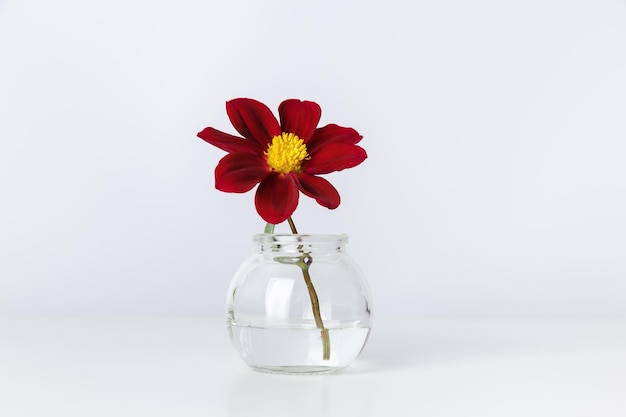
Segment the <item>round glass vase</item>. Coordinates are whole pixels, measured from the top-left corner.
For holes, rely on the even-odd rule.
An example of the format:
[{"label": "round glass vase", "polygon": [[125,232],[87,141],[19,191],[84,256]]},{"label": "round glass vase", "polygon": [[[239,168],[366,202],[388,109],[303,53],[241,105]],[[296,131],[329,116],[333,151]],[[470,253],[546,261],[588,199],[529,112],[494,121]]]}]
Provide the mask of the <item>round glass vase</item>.
[{"label": "round glass vase", "polygon": [[345,235],[258,234],[253,237],[256,250],[238,269],[229,288],[227,302],[227,325],[232,342],[243,360],[255,370],[278,373],[331,373],[339,371],[353,362],[363,349],[370,331],[372,315],[370,291],[361,270],[344,249],[349,238]]}]

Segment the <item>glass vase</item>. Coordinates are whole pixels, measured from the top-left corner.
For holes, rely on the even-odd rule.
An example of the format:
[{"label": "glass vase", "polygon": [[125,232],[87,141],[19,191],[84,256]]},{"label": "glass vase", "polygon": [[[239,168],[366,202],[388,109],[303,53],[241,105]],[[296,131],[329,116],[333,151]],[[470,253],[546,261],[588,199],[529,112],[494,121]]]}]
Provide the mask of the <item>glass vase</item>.
[{"label": "glass vase", "polygon": [[253,237],[256,251],[240,266],[232,281],[227,296],[227,325],[232,342],[245,363],[255,370],[278,373],[331,373],[339,371],[354,361],[363,349],[370,332],[372,318],[370,293],[365,279],[359,267],[346,252],[347,235],[258,234]]}]

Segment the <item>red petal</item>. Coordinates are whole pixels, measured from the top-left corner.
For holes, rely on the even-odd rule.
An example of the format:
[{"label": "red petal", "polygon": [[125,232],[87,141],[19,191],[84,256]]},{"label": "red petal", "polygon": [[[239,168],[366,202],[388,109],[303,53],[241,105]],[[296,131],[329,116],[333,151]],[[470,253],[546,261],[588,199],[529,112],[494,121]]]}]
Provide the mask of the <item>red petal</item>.
[{"label": "red petal", "polygon": [[338,171],[356,166],[363,162],[367,157],[366,151],[361,147],[354,145],[335,144],[335,145],[320,147],[314,151],[310,151],[310,155],[311,159],[304,162],[303,167],[303,171],[310,174],[326,174],[332,172]]},{"label": "red petal", "polygon": [[207,127],[196,135],[210,144],[230,153],[251,153],[256,154],[264,152],[257,143],[235,136],[225,133],[210,127]]},{"label": "red petal", "polygon": [[298,189],[292,176],[287,174],[271,174],[260,183],[255,196],[255,203],[257,211],[262,218],[267,222],[273,224],[278,224],[283,222],[293,214],[298,204],[299,194]]},{"label": "red petal", "polygon": [[332,184],[323,178],[303,173],[297,175],[299,184],[298,185],[299,189],[306,195],[313,198],[321,205],[330,209],[333,209],[339,206],[340,202],[340,197],[338,192]]},{"label": "red petal", "polygon": [[226,102],[226,110],[232,124],[239,133],[246,138],[254,141],[260,145],[263,150],[267,148],[273,137],[281,134],[281,129],[275,117],[266,105],[256,100],[245,98],[239,98]]},{"label": "red petal", "polygon": [[226,192],[242,193],[250,190],[264,178],[269,174],[271,170],[264,159],[256,155],[241,153],[232,153],[223,157],[219,162],[215,170],[215,185],[218,190]]},{"label": "red petal", "polygon": [[352,128],[339,126],[335,124],[330,124],[323,127],[316,129],[314,133],[307,143],[307,150],[315,152],[316,148],[320,146],[325,146],[331,144],[338,144],[353,145],[359,142],[363,138],[357,131]]},{"label": "red petal", "polygon": [[295,99],[290,99],[282,102],[279,106],[280,121],[282,132],[295,134],[306,143],[314,132],[321,117],[321,108],[317,103],[309,101],[302,101]]}]

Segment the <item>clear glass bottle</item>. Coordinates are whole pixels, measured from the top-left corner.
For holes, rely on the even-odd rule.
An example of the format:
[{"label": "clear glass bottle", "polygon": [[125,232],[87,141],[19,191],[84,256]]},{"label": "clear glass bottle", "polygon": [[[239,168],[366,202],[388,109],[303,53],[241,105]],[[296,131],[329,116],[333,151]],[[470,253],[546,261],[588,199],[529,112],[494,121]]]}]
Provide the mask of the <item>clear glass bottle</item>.
[{"label": "clear glass bottle", "polygon": [[343,369],[355,360],[365,345],[371,328],[371,296],[365,279],[359,267],[344,250],[348,239],[346,235],[259,234],[253,237],[256,248],[255,253],[246,260],[237,271],[230,286],[227,301],[227,324],[232,342],[244,361],[253,368],[260,371],[282,373],[332,373]]}]

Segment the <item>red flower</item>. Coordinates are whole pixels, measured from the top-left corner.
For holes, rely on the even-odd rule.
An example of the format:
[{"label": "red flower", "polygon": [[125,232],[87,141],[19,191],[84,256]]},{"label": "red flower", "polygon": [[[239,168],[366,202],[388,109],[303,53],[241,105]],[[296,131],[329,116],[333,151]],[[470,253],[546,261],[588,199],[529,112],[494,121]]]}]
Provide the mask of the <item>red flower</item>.
[{"label": "red flower", "polygon": [[198,133],[198,137],[229,153],[219,161],[215,171],[215,185],[217,189],[226,192],[245,193],[258,184],[254,202],[258,213],[267,223],[278,224],[290,217],[297,207],[300,192],[314,199],[323,206],[334,210],[340,203],[340,197],[335,187],[319,175],[354,167],[364,161],[367,156],[364,149],[356,145],[362,138],[356,130],[332,124],[317,128],[321,115],[321,109],[318,103],[293,99],[283,101],[279,107],[280,124],[267,106],[253,99],[239,98],[226,103],[226,110],[230,121],[243,138],[231,135],[209,127]]}]

